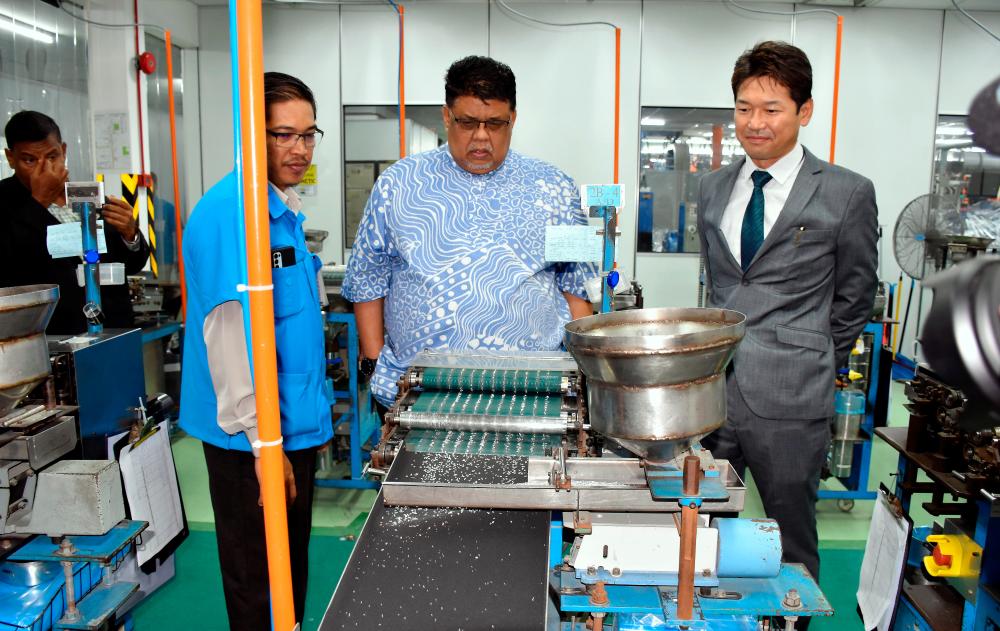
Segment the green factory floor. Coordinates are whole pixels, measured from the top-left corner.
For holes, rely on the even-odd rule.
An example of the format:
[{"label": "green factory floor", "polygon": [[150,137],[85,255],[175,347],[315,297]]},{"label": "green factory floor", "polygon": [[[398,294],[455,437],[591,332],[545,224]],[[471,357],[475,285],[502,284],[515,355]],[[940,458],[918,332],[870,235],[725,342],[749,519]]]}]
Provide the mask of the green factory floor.
[{"label": "green factory floor", "polygon": [[[135,611],[136,631],[163,631],[187,628],[210,631],[227,629],[226,619],[203,452],[197,440],[185,436],[174,442],[173,447],[186,513],[192,533],[176,554],[176,577],[144,601]],[[375,496],[375,491],[339,490],[318,488],[315,497],[313,535],[310,541],[310,577],[303,631],[313,631],[317,628],[353,546],[353,539],[359,532]],[[871,501],[858,501],[850,512],[843,512],[832,499],[818,504],[818,524],[821,552],[821,586],[837,612],[833,618],[816,619],[810,629],[814,631],[850,631],[863,628],[856,612],[855,591],[871,514]],[[875,441],[869,487],[883,483],[891,487],[896,464],[895,451],[879,440]],[[906,425],[902,386],[893,383],[890,411],[890,426]],[[760,501],[752,482],[743,516],[752,517],[763,516]],[[927,514],[914,514],[916,524],[930,523]],[[837,488],[834,481],[828,488]]]}]

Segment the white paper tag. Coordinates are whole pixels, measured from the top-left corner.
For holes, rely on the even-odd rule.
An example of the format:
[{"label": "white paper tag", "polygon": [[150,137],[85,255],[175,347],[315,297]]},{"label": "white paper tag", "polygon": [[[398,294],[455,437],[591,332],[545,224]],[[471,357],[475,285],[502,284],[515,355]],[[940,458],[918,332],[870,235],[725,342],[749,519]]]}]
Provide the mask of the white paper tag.
[{"label": "white paper tag", "polygon": [[545,260],[549,262],[598,262],[602,260],[603,238],[597,234],[598,227],[590,225],[547,225],[545,236]]},{"label": "white paper tag", "polygon": [[[71,222],[47,226],[47,250],[53,258],[63,258],[83,255],[82,246],[82,235],[80,222]],[[107,245],[102,221],[98,221],[97,236],[99,253],[103,254],[107,253]]]}]

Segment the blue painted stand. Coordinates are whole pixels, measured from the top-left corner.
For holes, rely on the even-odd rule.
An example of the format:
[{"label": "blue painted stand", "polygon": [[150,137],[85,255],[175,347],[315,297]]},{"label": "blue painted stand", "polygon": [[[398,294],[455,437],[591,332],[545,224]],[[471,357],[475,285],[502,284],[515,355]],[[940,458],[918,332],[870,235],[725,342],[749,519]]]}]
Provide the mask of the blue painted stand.
[{"label": "blue painted stand", "polygon": [[876,420],[875,416],[876,402],[879,395],[878,377],[880,372],[881,347],[884,328],[884,324],[879,322],[868,322],[863,331],[873,335],[873,345],[869,369],[868,390],[866,394],[866,414],[860,426],[860,432],[865,435],[865,440],[854,445],[851,474],[847,477],[838,478],[844,488],[843,490],[829,489],[819,489],[818,494],[819,499],[869,500],[877,498],[877,493],[868,487],[871,464],[872,450]]},{"label": "blue painted stand", "polygon": [[[994,631],[1000,627],[1000,603],[995,586],[1000,583],[1000,555],[997,551],[1000,547],[1000,498],[984,491],[964,499],[975,508],[976,521],[973,540],[984,549],[978,578],[971,578],[961,585],[975,591],[975,599],[964,599],[960,629],[964,631]],[[890,442],[900,453],[897,465],[895,493],[905,514],[909,514],[915,494],[921,492],[908,490],[922,471],[935,481],[941,481],[941,472],[930,472],[913,460],[898,446]],[[892,631],[933,631],[931,624],[920,615],[907,596],[901,594]],[[922,564],[922,557],[930,554],[923,545],[930,528],[914,527],[907,562],[912,565]],[[953,587],[960,584],[953,580],[949,584]],[[901,446],[904,435],[898,437]]]},{"label": "blue painted stand", "polygon": [[78,619],[71,621],[65,619],[65,598],[55,598],[53,604],[46,613],[53,619],[51,628],[58,630],[75,630],[98,631],[103,629],[118,610],[139,587],[138,583],[126,582],[111,583],[107,582],[113,567],[124,559],[133,543],[148,526],[145,521],[124,520],[104,535],[70,537],[75,549],[71,555],[59,555],[59,544],[44,536],[35,537],[8,558],[12,561],[32,561],[86,563],[95,564],[83,568],[100,566],[105,576],[105,581],[91,588],[97,579],[85,584],[82,579],[74,581],[77,592],[77,608],[80,614]]},{"label": "blue painted stand", "polygon": [[[334,400],[349,400],[349,412],[336,421],[336,426],[349,422],[350,479],[333,479],[317,478],[315,484],[320,487],[330,488],[377,489],[380,483],[366,478],[364,474],[364,462],[370,458],[370,454],[361,449],[370,439],[373,445],[377,443],[380,427],[377,415],[367,414],[362,417],[358,374],[359,346],[356,320],[354,314],[346,313],[328,313],[326,322],[347,325],[348,368],[349,378],[348,390],[332,390]],[[364,396],[366,404],[369,397]]]}]

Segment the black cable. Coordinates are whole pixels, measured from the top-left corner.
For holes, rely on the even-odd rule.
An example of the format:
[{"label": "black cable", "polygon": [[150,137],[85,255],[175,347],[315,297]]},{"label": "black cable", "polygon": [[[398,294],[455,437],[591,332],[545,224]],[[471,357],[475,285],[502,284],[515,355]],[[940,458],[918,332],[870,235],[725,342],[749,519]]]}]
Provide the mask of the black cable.
[{"label": "black cable", "polygon": [[507,11],[529,21],[549,26],[560,27],[593,26],[608,26],[617,30],[618,26],[612,23],[603,21],[578,22],[568,23],[562,23],[550,22],[535,18],[511,8],[504,0],[496,0],[497,3]]},{"label": "black cable", "polygon": [[156,29],[162,32],[167,30],[160,25],[148,23],[136,23],[116,24],[104,23],[91,20],[71,12],[66,6],[67,2],[60,2],[59,7],[63,12],[77,20],[96,26],[106,28],[131,28],[140,27]]},{"label": "black cable", "polygon": [[990,36],[1000,42],[1000,37],[975,18],[965,10],[959,6],[957,0],[952,0],[952,3],[956,9],[963,15],[970,20]]}]

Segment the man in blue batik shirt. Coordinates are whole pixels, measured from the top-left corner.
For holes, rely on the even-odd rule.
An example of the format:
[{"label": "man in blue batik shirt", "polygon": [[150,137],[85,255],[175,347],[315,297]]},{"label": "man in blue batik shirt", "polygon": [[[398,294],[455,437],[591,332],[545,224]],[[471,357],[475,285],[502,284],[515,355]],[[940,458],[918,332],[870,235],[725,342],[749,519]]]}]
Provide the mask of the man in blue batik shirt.
[{"label": "man in blue batik shirt", "polygon": [[425,348],[461,350],[480,349],[542,351],[559,349],[565,322],[593,313],[583,283],[598,273],[592,264],[547,262],[544,255],[545,226],[587,223],[573,179],[553,166],[509,150],[516,113],[515,77],[509,67],[490,58],[471,56],[453,63],[447,72],[443,116],[449,144],[399,161],[381,175],[369,199],[356,237],[343,288],[343,296],[354,303],[362,355],[361,374],[371,377],[371,390],[379,405],[389,407],[397,392],[396,382],[419,351]]}]

